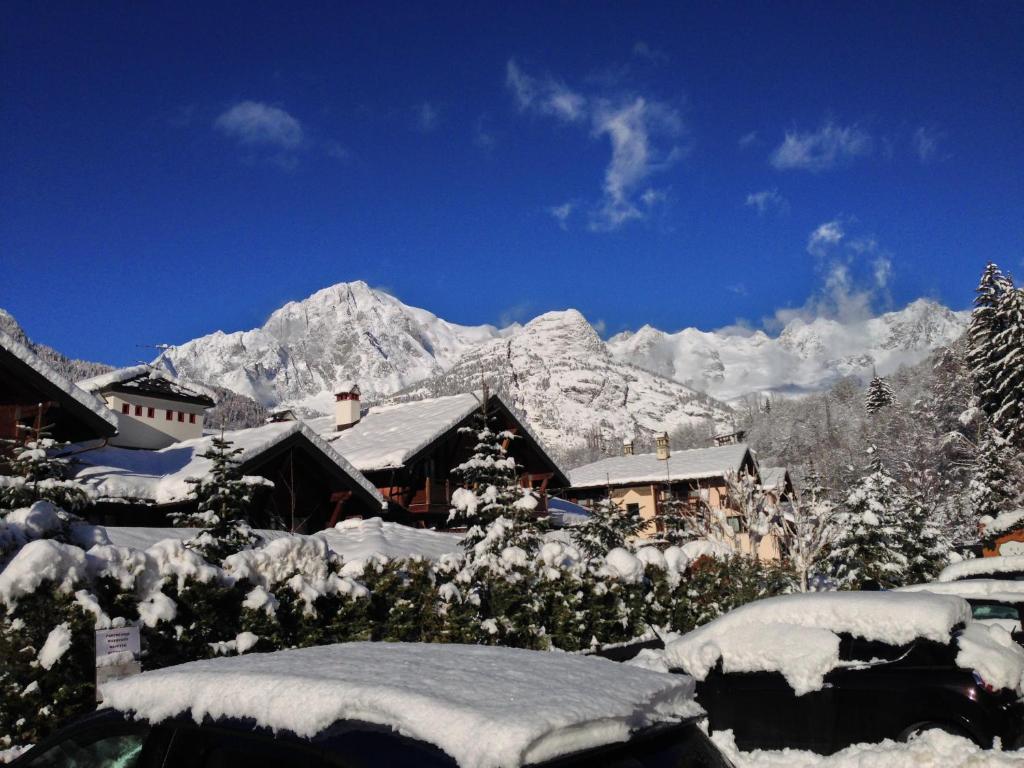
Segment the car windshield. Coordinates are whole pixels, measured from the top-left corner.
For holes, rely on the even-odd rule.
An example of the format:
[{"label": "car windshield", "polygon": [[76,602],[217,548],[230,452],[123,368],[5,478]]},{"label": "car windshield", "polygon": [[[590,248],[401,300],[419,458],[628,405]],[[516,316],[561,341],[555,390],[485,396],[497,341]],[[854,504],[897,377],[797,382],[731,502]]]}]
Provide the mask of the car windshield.
[{"label": "car windshield", "polygon": [[998,619],[1019,620],[1019,613],[1017,607],[1013,605],[994,603],[974,603],[972,606],[972,614],[974,619],[979,620]]}]

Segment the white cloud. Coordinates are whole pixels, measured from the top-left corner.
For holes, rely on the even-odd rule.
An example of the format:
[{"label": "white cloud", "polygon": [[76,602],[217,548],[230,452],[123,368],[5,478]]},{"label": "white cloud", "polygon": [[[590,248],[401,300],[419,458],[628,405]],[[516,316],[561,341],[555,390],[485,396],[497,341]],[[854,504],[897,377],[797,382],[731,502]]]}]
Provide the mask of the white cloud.
[{"label": "white cloud", "polygon": [[640,40],[635,43],[632,50],[634,56],[644,59],[656,64],[665,63],[669,61],[669,56],[663,51],[653,47],[644,41]]},{"label": "white cloud", "polygon": [[892,262],[889,256],[884,254],[879,256],[872,262],[872,266],[876,287],[883,289],[888,287],[892,272]]},{"label": "white cloud", "polygon": [[324,144],[324,150],[327,155],[332,158],[343,162],[348,161],[351,157],[351,152],[343,145],[339,142],[335,141],[329,141]]},{"label": "white cloud", "polygon": [[594,137],[607,137],[611,145],[611,156],[604,175],[602,200],[591,209],[589,227],[597,232],[614,230],[631,220],[644,218],[652,207],[666,198],[665,192],[646,183],[650,176],[665,169],[681,155],[679,148],[669,142],[665,147],[661,140],[674,138],[682,132],[682,120],[677,111],[661,102],[636,95],[615,100],[577,93],[564,84],[550,77],[536,78],[525,73],[512,59],[506,66],[506,85],[512,93],[520,110],[553,117],[563,122],[578,123],[588,120]]},{"label": "white cloud", "polygon": [[857,125],[842,127],[829,120],[814,132],[787,131],[782,142],[771,154],[770,163],[779,170],[796,169],[818,172],[833,168],[838,164],[853,158],[870,154],[873,148],[873,141],[871,136]]},{"label": "white cloud", "polygon": [[773,188],[753,193],[749,193],[746,198],[745,205],[756,208],[758,215],[764,215],[769,212],[774,212],[779,215],[784,215],[788,213],[791,208],[787,199],[779,193],[777,188]]},{"label": "white cloud", "polygon": [[839,243],[844,238],[845,233],[841,224],[837,219],[820,225],[809,236],[807,247],[807,251],[813,255],[820,257],[827,255],[829,249]]},{"label": "white cloud", "polygon": [[746,149],[760,143],[760,140],[757,131],[752,131],[740,137],[738,144],[741,149]]},{"label": "white cloud", "polygon": [[440,113],[438,108],[429,102],[424,102],[414,108],[416,128],[425,133],[433,131],[439,125],[440,119]]},{"label": "white cloud", "polygon": [[216,118],[214,126],[226,135],[237,140],[244,145],[255,146],[276,147],[283,150],[295,150],[303,143],[304,135],[302,127],[299,121],[282,109],[261,102],[243,101],[235,104]]},{"label": "white cloud", "polygon": [[473,144],[480,149],[488,150],[494,147],[496,140],[495,136],[487,128],[487,119],[485,115],[480,115],[474,123]]},{"label": "white cloud", "polygon": [[938,154],[939,144],[943,137],[942,133],[932,128],[925,126],[920,126],[915,131],[912,137],[912,144],[915,153],[922,164],[926,164],[936,159]]},{"label": "white cloud", "polygon": [[549,214],[553,216],[563,230],[567,229],[568,220],[573,212],[574,204],[570,201],[561,205],[549,207],[547,210]]},{"label": "white cloud", "polygon": [[571,122],[580,120],[586,115],[587,101],[585,97],[573,91],[562,83],[551,78],[538,79],[525,74],[511,58],[506,65],[506,85],[513,93],[521,111],[533,110]]}]

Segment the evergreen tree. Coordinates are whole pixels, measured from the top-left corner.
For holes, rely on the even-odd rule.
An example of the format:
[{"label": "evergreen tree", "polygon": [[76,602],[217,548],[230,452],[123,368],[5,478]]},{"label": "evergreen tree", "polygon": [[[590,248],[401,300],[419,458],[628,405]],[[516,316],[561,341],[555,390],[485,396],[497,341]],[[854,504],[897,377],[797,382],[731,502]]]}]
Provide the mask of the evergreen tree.
[{"label": "evergreen tree", "polygon": [[932,580],[947,563],[950,542],[943,532],[932,511],[925,502],[921,491],[915,491],[910,495],[906,510],[905,537],[902,543],[902,552],[908,562],[904,577],[904,584],[921,583]]},{"label": "evergreen tree", "polygon": [[1001,348],[1000,339],[1005,339],[1004,335],[1007,330],[1006,297],[1014,291],[1012,283],[994,263],[988,263],[983,273],[976,291],[975,305],[968,330],[968,348],[967,357],[971,370],[980,406],[990,418],[994,417],[1002,405],[1002,399],[999,391],[1000,361],[1007,350]]},{"label": "evergreen tree", "polygon": [[599,500],[594,506],[589,517],[585,523],[570,529],[573,542],[587,555],[591,557],[602,556],[612,549],[625,546],[628,540],[641,532],[647,523],[639,514],[630,514],[628,509],[615,502],[610,496],[605,499]]},{"label": "evergreen tree", "polygon": [[536,555],[540,544],[540,528],[535,511],[539,501],[533,491],[519,485],[519,467],[506,448],[517,436],[508,431],[494,432],[491,428],[491,419],[487,411],[487,396],[478,414],[475,426],[462,428],[462,432],[475,435],[476,441],[472,456],[451,471],[461,486],[453,493],[449,520],[464,524],[469,528],[461,543],[470,561],[488,554],[499,555],[506,547],[518,547],[531,558]]},{"label": "evergreen tree", "polygon": [[255,545],[259,541],[247,521],[255,486],[270,483],[264,479],[243,476],[236,456],[242,453],[242,448],[233,448],[230,440],[226,440],[223,436],[213,439],[211,448],[199,456],[209,460],[212,465],[207,477],[190,478],[186,481],[192,485],[197,505],[196,511],[172,514],[173,524],[178,527],[197,527],[205,530],[189,542],[189,546],[211,562],[218,563],[229,555]]},{"label": "evergreen tree", "polygon": [[1010,282],[1007,289],[1001,294],[997,309],[1002,327],[993,337],[991,386],[994,397],[990,401],[992,424],[1016,450],[1024,451],[1024,292],[1015,288]]},{"label": "evergreen tree", "polygon": [[969,491],[970,502],[977,522],[981,522],[983,518],[990,518],[1016,507],[1020,498],[1020,483],[1022,478],[1013,476],[1020,465],[1006,440],[993,429],[989,428],[983,432],[976,455],[974,474],[970,482]]},{"label": "evergreen tree", "polygon": [[60,450],[68,445],[49,438],[44,426],[31,429],[22,429],[22,439],[0,441],[0,517],[8,510],[27,507],[37,501],[48,500],[70,512],[79,511],[89,503],[90,499],[84,487],[73,479],[68,479],[72,463],[70,459],[60,456]]},{"label": "evergreen tree", "polygon": [[907,538],[906,519],[909,504],[906,495],[895,479],[886,472],[876,451],[872,447],[866,474],[856,483],[845,501],[844,510],[837,519],[841,533],[829,556],[830,569],[833,576],[843,587],[857,589],[872,583],[885,588],[897,586],[903,583],[908,564],[906,556],[901,552]]},{"label": "evergreen tree", "polygon": [[884,408],[888,408],[895,404],[896,400],[892,388],[884,378],[875,375],[869,384],[865,400],[865,412],[870,415],[874,415]]}]

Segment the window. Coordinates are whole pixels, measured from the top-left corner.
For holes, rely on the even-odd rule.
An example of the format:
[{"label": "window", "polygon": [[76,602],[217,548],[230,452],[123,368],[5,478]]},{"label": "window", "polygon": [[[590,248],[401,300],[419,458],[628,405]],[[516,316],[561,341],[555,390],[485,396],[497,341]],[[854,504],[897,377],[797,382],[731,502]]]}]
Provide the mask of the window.
[{"label": "window", "polygon": [[147,417],[150,418],[154,418],[155,416],[155,408],[153,407],[148,407],[147,412]]},{"label": "window", "polygon": [[1020,617],[1016,606],[1012,605],[992,603],[974,603],[972,607],[973,618],[977,620],[982,620],[997,619],[1018,621]]},{"label": "window", "polygon": [[640,505],[637,503],[631,503],[626,505],[626,510],[628,515],[632,517],[640,515]]},{"label": "window", "polygon": [[137,416],[141,417],[143,412],[143,407],[140,405],[135,405],[134,411],[134,415]]},{"label": "window", "polygon": [[171,410],[167,410],[166,413],[166,420],[172,420],[173,418],[173,413],[175,413]]},{"label": "window", "polygon": [[140,764],[148,728],[142,726],[129,730],[123,727],[112,727],[107,733],[94,728],[84,733],[73,734],[27,763],[33,768],[101,768],[105,766],[118,766],[122,768],[132,768]]},{"label": "window", "polygon": [[126,415],[130,413],[130,408],[128,403],[123,403],[121,407],[121,413]]},{"label": "window", "polygon": [[177,416],[177,420],[180,422],[184,422],[184,416],[185,416],[184,412],[178,412]]},{"label": "window", "polygon": [[196,415],[194,414],[189,414],[189,423],[191,424],[195,424],[196,422]]}]

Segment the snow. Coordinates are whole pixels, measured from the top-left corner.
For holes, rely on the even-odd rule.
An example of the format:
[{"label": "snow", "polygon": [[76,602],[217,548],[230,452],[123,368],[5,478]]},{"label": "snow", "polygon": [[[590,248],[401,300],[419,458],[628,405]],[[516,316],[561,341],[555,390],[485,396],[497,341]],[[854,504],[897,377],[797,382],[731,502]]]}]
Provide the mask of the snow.
[{"label": "snow", "polygon": [[982,576],[990,576],[997,577],[1002,574],[1017,572],[1024,573],[1024,556],[995,556],[964,560],[947,566],[938,576],[938,582],[948,582]]},{"label": "snow", "polygon": [[417,556],[436,561],[445,555],[461,551],[461,535],[417,528],[383,520],[378,517],[366,519],[353,519],[340,522],[334,528],[318,532],[314,536],[322,537],[331,549],[346,561],[366,561],[377,556],[383,556],[389,559],[401,559]]},{"label": "snow", "polygon": [[1024,751],[983,750],[968,739],[936,730],[929,730],[906,743],[888,740],[875,744],[855,744],[829,756],[824,756],[811,752],[789,749],[775,751],[761,750],[742,752],[737,749],[731,731],[713,732],[712,740],[737,768],[908,768],[913,765],[922,768],[1021,768],[1024,764]]},{"label": "snow", "polygon": [[896,590],[902,592],[932,592],[938,594],[946,594],[959,596],[968,599],[982,599],[1008,603],[1024,603],[1024,581],[1018,581],[980,578],[946,582],[933,582],[906,586]]},{"label": "snow", "polygon": [[69,624],[65,622],[54,627],[49,633],[43,645],[37,655],[37,661],[43,669],[50,670],[71,647],[72,637]]},{"label": "snow", "polygon": [[611,457],[571,470],[569,474],[570,484],[573,488],[602,487],[610,485],[649,483],[665,483],[668,478],[673,481],[706,479],[726,476],[728,472],[738,472],[749,449],[747,445],[741,443],[711,448],[700,448],[673,452],[667,462],[659,459],[654,453]]},{"label": "snow", "polygon": [[204,716],[250,718],[258,725],[312,737],[338,720],[353,719],[389,726],[408,736],[438,746],[465,768],[510,768],[625,739],[631,731],[657,723],[700,715],[691,678],[634,669],[601,659],[494,647],[427,644],[354,643],[194,662],[111,682],[102,687],[103,705],[156,722],[187,713],[199,722]]},{"label": "snow", "polygon": [[776,671],[783,675],[798,695],[820,688],[825,674],[838,665],[839,632],[896,645],[905,645],[920,637],[946,644],[955,626],[971,622],[971,609],[967,602],[959,598],[928,593],[862,592],[797,594],[765,599],[744,605],[666,645],[664,653],[669,667],[681,669],[703,681],[721,658],[724,671]]},{"label": "snow", "polygon": [[609,551],[606,556],[605,570],[613,577],[627,583],[639,583],[644,578],[644,564],[640,559],[624,548],[619,547]]},{"label": "snow", "polygon": [[89,392],[97,393],[119,384],[131,386],[137,378],[141,382],[146,379],[166,381],[165,386],[170,385],[171,392],[188,397],[193,397],[205,396],[216,402],[217,396],[215,392],[201,385],[190,383],[186,386],[171,375],[165,370],[145,364],[141,364],[113,370],[99,375],[78,381],[77,386]]},{"label": "snow", "polygon": [[[172,503],[189,497],[194,491],[187,479],[208,476],[213,463],[200,455],[212,449],[213,435],[175,443],[159,450],[138,450],[109,446],[83,451],[76,454],[78,465],[75,479],[88,485],[100,498],[111,499],[140,500],[160,504]],[[384,501],[378,490],[343,457],[302,422],[280,422],[247,429],[224,432],[224,438],[243,451],[236,458],[242,463],[258,460],[260,456],[288,438],[299,433],[383,507]]]},{"label": "snow", "polygon": [[731,547],[724,543],[708,539],[700,539],[688,542],[679,547],[681,554],[687,558],[691,562],[703,557],[722,559],[727,559],[733,556],[735,553]]},{"label": "snow", "polygon": [[117,429],[117,419],[102,399],[80,388],[59,374],[27,347],[14,339],[4,332],[0,330],[0,347],[6,350],[11,354],[29,366],[53,385],[70,396],[76,401],[111,426]]},{"label": "snow", "polygon": [[787,467],[760,467],[759,472],[761,480],[761,487],[768,490],[777,490],[781,491],[785,489],[785,482],[788,471]]},{"label": "snow", "polygon": [[81,548],[46,539],[28,542],[15,556],[0,573],[0,602],[10,608],[21,597],[32,593],[45,581],[52,581],[61,592],[70,592],[75,583],[85,578],[87,571],[86,554]]},{"label": "snow", "polygon": [[975,671],[985,683],[995,688],[1013,691],[1019,694],[1024,693],[1024,650],[1016,643],[1005,629],[997,626],[986,626],[979,623],[974,623],[967,626],[957,639],[959,650],[956,660],[957,666]]},{"label": "snow", "polygon": [[983,532],[986,537],[995,537],[1010,531],[1017,529],[1024,528],[1024,508],[1004,512],[993,518],[987,516],[982,518]]}]

